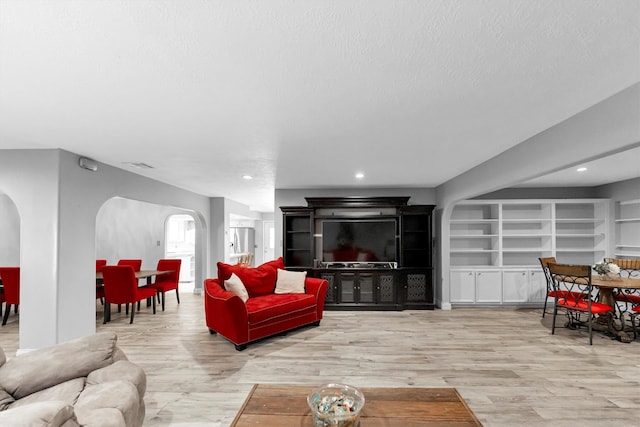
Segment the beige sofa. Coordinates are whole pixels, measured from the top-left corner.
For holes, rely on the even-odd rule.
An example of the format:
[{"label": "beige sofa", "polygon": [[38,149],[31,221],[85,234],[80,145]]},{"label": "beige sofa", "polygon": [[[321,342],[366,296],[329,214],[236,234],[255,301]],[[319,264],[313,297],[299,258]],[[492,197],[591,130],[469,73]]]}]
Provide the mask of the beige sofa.
[{"label": "beige sofa", "polygon": [[126,356],[116,345],[117,336],[112,332],[104,332],[30,352],[8,359],[0,347],[0,426],[68,426],[141,426],[145,416],[144,396],[146,388],[146,376],[141,367],[127,360]]}]

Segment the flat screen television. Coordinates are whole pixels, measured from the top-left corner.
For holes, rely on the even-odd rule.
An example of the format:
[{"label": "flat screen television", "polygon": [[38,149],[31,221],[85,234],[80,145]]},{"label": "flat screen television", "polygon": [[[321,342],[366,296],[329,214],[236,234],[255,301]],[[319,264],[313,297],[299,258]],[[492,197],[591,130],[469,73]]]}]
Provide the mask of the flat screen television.
[{"label": "flat screen television", "polygon": [[360,262],[364,263],[375,262],[396,262],[396,221],[392,219],[382,219],[378,220],[325,220],[322,224],[322,262]]}]

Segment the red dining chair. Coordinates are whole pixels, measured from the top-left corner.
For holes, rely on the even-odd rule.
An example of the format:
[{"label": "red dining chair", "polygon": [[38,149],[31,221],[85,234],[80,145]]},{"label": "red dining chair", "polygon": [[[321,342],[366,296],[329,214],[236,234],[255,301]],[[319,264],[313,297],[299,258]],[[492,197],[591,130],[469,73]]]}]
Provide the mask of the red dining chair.
[{"label": "red dining chair", "polygon": [[181,263],[181,259],[162,259],[158,261],[157,268],[158,271],[171,271],[167,273],[157,275],[155,281],[151,284],[149,286],[155,289],[158,296],[161,295],[162,312],[165,310],[165,292],[175,290],[178,304],[180,304],[178,287],[179,283],[179,278]]},{"label": "red dining chair", "polygon": [[[104,303],[104,289],[103,284],[100,280],[100,282],[96,281],[96,299],[100,299],[101,303]],[[103,267],[107,265],[107,260],[103,259],[97,259],[96,262],[96,273],[100,272],[101,271]]]},{"label": "red dining chair", "polygon": [[[2,317],[3,309],[3,305],[5,302],[4,288],[2,287],[0,287],[0,318]],[[1,275],[0,277],[0,284],[2,284]]]},{"label": "red dining chair", "polygon": [[[142,260],[140,259],[120,259],[117,264],[118,266],[129,265],[133,267],[134,271],[135,272],[139,272],[141,269]],[[129,307],[127,303],[126,307],[126,311],[124,311],[128,314]],[[118,311],[122,310],[121,309],[120,305],[118,305]],[[140,308],[138,303],[138,309]]]},{"label": "red dining chair", "polygon": [[151,299],[153,304],[153,313],[156,313],[155,297],[156,293],[155,289],[148,287],[139,287],[138,283],[133,267],[129,265],[124,265],[120,266],[107,266],[103,267],[102,271],[104,279],[104,291],[105,295],[104,316],[103,324],[110,321],[110,304],[131,304],[131,313],[130,324],[133,323],[135,310],[135,303],[147,299]]},{"label": "red dining chair", "polygon": [[554,334],[557,315],[559,309],[565,311],[569,321],[568,327],[575,329],[579,326],[587,325],[589,333],[589,344],[592,345],[592,325],[594,316],[608,314],[608,321],[612,323],[613,315],[613,307],[593,300],[593,285],[591,279],[591,265],[552,264],[548,266],[550,272],[555,293],[552,327],[552,334]]},{"label": "red dining chair", "polygon": [[120,259],[117,264],[118,266],[129,265],[133,267],[134,271],[140,271],[141,269],[142,260],[140,259]]},{"label": "red dining chair", "polygon": [[6,325],[11,310],[11,306],[14,305],[14,310],[17,315],[18,311],[18,306],[20,302],[20,267],[0,267],[0,276],[2,279],[4,290],[4,301],[6,304],[2,322],[2,325]]}]

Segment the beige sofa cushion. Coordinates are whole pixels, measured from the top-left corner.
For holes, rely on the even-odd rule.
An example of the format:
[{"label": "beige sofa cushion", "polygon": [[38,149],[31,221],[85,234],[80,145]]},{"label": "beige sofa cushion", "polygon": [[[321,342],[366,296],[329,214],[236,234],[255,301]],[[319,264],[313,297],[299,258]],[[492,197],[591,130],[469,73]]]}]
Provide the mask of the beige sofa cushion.
[{"label": "beige sofa cushion", "polygon": [[74,415],[74,407],[62,401],[45,401],[15,408],[0,412],[0,425],[4,426],[21,427],[28,427],[39,426],[56,427],[60,426],[69,427],[74,427],[79,425]]},{"label": "beige sofa cushion", "polygon": [[[16,399],[21,398],[54,385],[62,383],[74,378],[85,377],[94,370],[112,364],[116,342],[116,336],[114,332],[103,332],[95,335],[65,342],[54,346],[33,351],[6,361],[0,368],[0,388],[4,389]],[[35,370],[34,367],[42,367]]]},{"label": "beige sofa cushion", "polygon": [[35,402],[50,401],[60,401],[70,405],[73,405],[76,401],[85,387],[85,378],[76,378],[31,394],[14,402],[10,407],[13,408],[31,404]]}]

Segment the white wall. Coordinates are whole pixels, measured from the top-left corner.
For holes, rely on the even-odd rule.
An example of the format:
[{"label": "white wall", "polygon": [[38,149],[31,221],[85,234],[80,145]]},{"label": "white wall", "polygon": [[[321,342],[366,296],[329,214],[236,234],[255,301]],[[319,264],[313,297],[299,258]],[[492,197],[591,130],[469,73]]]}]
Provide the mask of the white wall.
[{"label": "white wall", "polygon": [[96,259],[107,259],[109,264],[114,264],[120,259],[142,259],[142,269],[155,269],[158,260],[165,257],[165,233],[166,221],[169,216],[177,214],[190,214],[190,211],[181,209],[121,198],[114,198],[107,201],[99,211],[96,220]]},{"label": "white wall", "polygon": [[[640,177],[633,179],[627,180],[612,184],[600,186],[595,188],[597,197],[610,198],[614,202],[634,200],[640,200]],[[640,158],[639,160],[639,170],[640,168]]]},{"label": "white wall", "polygon": [[0,266],[19,266],[20,262],[20,218],[14,202],[6,194],[0,194]]}]

